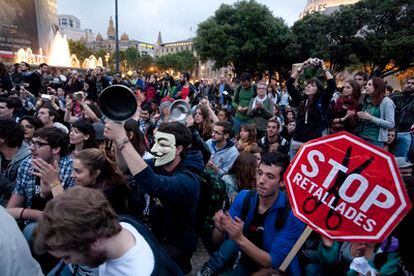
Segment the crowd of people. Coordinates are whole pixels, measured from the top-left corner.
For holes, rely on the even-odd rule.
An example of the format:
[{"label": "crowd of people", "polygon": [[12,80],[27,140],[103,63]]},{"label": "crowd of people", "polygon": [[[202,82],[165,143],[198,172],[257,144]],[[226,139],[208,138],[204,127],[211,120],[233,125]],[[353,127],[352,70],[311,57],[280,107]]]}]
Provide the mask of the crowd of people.
[{"label": "crowd of people", "polygon": [[[0,61],[0,211],[1,275],[183,275],[192,272],[191,259],[201,240],[210,257],[196,275],[412,275],[414,271],[413,243],[409,232],[414,225],[413,210],[408,214],[387,239],[380,243],[361,243],[331,240],[316,233],[312,234],[284,272],[277,270],[303,231],[306,225],[293,215],[284,184],[283,176],[290,162],[302,145],[310,140],[344,130],[394,155],[409,194],[413,201],[413,176],[414,76],[404,82],[402,91],[393,90],[379,77],[370,78],[366,72],[359,72],[339,86],[334,76],[320,59],[308,59],[291,72],[291,76],[282,84],[270,77],[253,78],[248,72],[230,80],[223,76],[210,82],[201,80],[193,82],[189,73],[183,72],[178,80],[167,74],[140,75],[134,71],[132,75],[108,75],[102,67],[84,72],[54,68],[44,63],[34,69],[24,61],[8,68]],[[122,123],[107,120],[99,107],[99,97],[103,90],[115,84],[126,85],[135,94],[138,107],[133,117]],[[177,121],[170,113],[170,107],[175,100],[186,100],[192,109],[184,121]],[[300,82],[308,68],[317,68],[322,74]]]}]

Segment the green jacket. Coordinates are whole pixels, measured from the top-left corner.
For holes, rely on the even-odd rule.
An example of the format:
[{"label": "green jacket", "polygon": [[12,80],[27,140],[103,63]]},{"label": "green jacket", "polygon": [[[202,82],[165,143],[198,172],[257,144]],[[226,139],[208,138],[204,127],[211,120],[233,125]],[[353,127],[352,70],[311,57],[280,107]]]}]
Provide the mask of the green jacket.
[{"label": "green jacket", "polygon": [[249,117],[247,115],[247,109],[246,112],[239,112],[237,109],[239,106],[248,108],[251,100],[253,98],[256,96],[256,87],[255,85],[251,85],[248,89],[245,89],[241,86],[237,88],[234,97],[232,105],[236,111],[235,118],[239,120],[245,121],[249,121]]}]

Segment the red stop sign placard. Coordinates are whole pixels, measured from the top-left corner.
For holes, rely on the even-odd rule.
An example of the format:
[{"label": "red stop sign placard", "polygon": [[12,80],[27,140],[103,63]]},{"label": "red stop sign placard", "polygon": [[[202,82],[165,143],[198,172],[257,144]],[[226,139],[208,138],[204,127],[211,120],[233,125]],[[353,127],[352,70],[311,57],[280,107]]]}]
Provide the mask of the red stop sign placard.
[{"label": "red stop sign placard", "polygon": [[286,187],[294,214],[300,219],[315,230],[331,239],[353,241],[381,242],[385,239],[410,209],[411,205],[405,187],[398,170],[394,157],[390,154],[346,132],[342,132],[307,142],[301,147],[285,174]]}]

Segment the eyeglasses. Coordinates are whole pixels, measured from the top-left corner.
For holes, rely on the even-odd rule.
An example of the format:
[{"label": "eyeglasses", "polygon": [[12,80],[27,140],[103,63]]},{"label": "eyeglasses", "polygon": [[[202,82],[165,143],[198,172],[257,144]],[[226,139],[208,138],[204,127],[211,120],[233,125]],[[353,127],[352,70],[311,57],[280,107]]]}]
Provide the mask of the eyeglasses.
[{"label": "eyeglasses", "polygon": [[33,141],[33,147],[36,149],[38,149],[43,146],[50,145],[49,143],[41,142],[37,141]]}]

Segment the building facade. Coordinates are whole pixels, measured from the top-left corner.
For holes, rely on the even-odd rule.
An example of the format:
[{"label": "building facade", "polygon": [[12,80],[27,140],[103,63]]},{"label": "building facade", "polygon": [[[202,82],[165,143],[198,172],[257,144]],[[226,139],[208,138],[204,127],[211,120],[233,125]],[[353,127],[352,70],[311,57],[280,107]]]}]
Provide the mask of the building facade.
[{"label": "building facade", "polygon": [[[95,38],[87,43],[88,47],[94,51],[103,50],[109,53],[115,52],[116,44],[115,38],[116,36],[116,32],[113,19],[110,17],[106,35],[105,39],[99,32]],[[119,47],[120,51],[124,51],[130,47],[134,47],[138,49],[138,52],[142,55],[148,55],[154,58],[155,56],[155,45],[150,43],[145,42],[132,39],[130,39],[128,34],[124,32],[120,37],[119,42]]]},{"label": "building facade", "polygon": [[66,35],[67,39],[70,39],[76,41],[81,41],[88,42],[92,41],[96,37],[95,36],[92,31],[92,29],[81,29],[81,22],[78,18],[73,15],[64,14],[60,14],[58,17],[58,21],[59,29],[61,33]]},{"label": "building facade", "polygon": [[308,0],[306,6],[304,10],[300,15],[299,18],[303,18],[305,16],[312,13],[319,12],[323,13],[328,15],[333,13],[334,11],[338,10],[341,5],[345,5],[356,4],[354,3],[361,1],[359,0]]},{"label": "building facade", "polygon": [[[185,40],[181,40],[177,41],[164,43],[162,39],[161,32],[159,32],[156,44],[155,45],[155,58],[160,57],[166,55],[180,52],[185,51],[191,51],[197,57],[197,54],[193,46],[193,39],[191,38]],[[197,67],[193,73],[194,78],[198,79],[209,80],[218,79],[222,75],[228,77],[232,73],[232,69],[229,67],[223,67],[216,70],[214,68],[214,61],[208,60],[204,62],[199,61]]]}]

